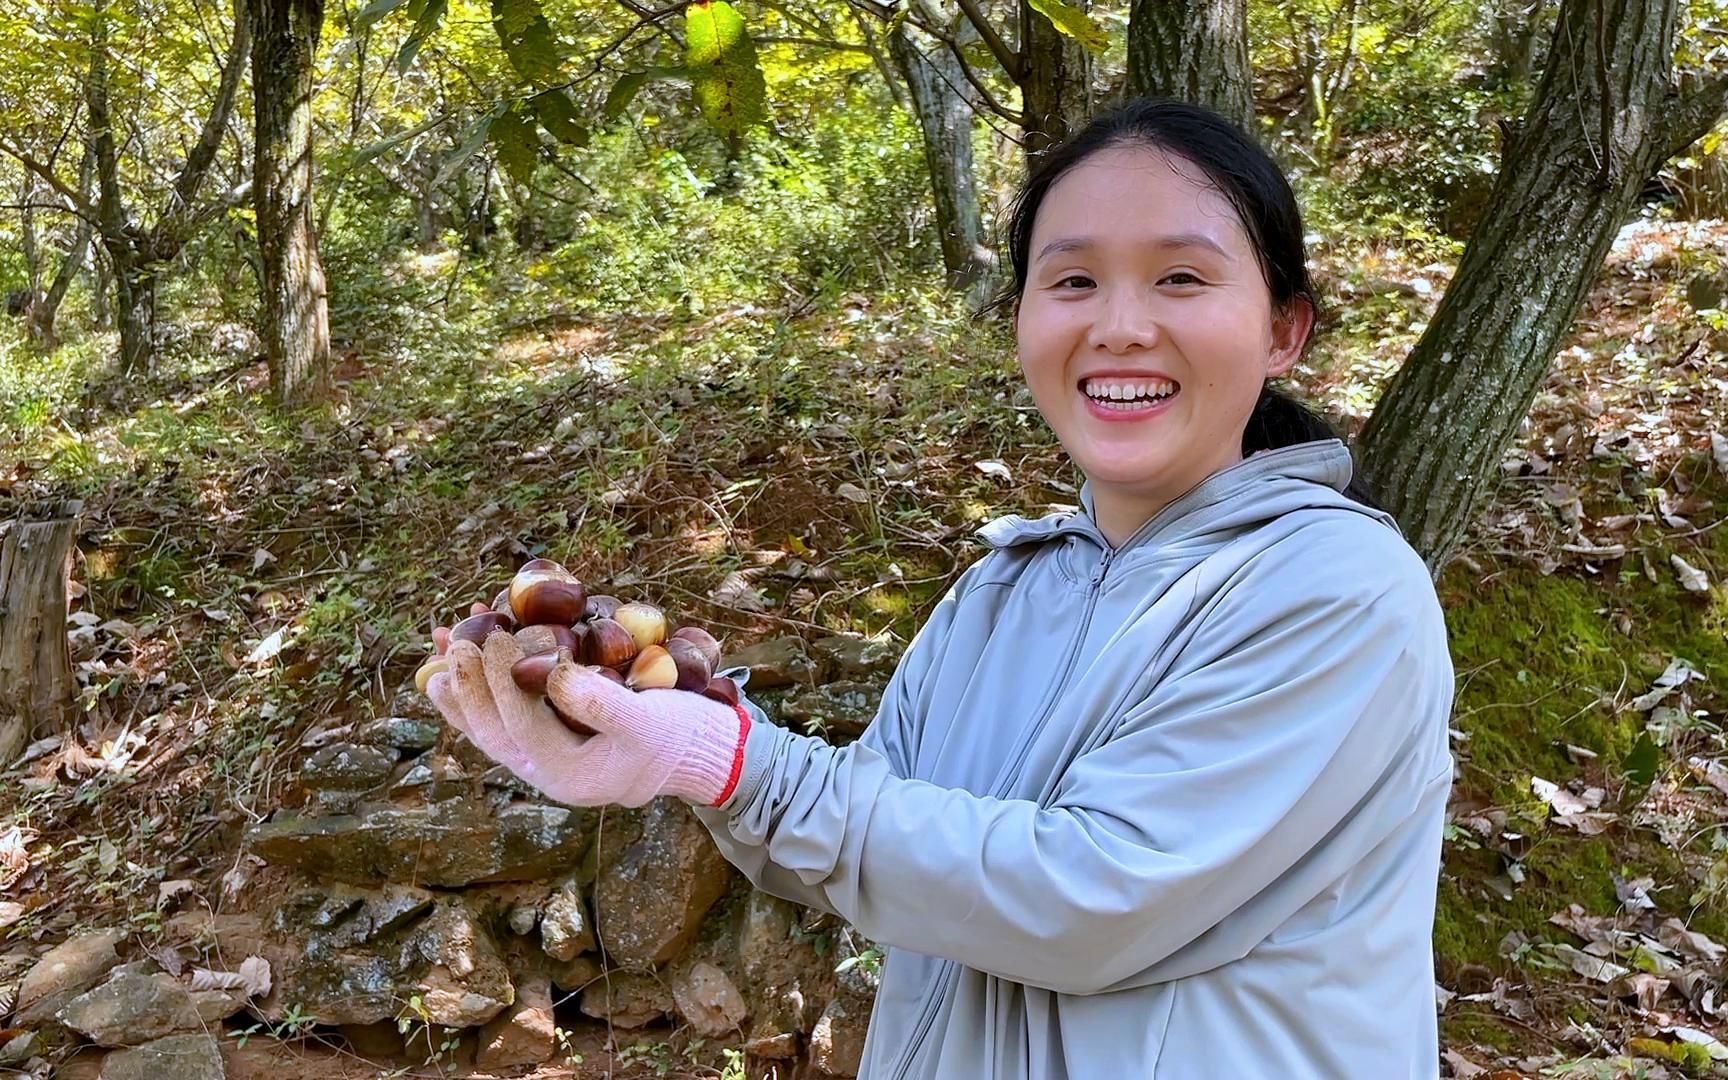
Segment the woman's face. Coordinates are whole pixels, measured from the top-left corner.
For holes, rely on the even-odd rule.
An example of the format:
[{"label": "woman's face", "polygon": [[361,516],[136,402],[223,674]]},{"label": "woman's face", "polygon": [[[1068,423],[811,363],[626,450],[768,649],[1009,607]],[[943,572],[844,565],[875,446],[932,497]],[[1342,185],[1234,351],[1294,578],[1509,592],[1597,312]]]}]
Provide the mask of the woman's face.
[{"label": "woman's face", "polygon": [[1211,474],[1241,459],[1241,436],[1267,377],[1285,372],[1298,358],[1314,317],[1307,303],[1293,303],[1287,317],[1275,313],[1258,260],[1232,206],[1191,163],[1150,148],[1120,148],[1095,153],[1055,182],[1036,211],[1026,280],[1016,317],[1019,360],[1034,400],[1066,450],[1091,482],[1101,521],[1112,517],[1122,535]]}]

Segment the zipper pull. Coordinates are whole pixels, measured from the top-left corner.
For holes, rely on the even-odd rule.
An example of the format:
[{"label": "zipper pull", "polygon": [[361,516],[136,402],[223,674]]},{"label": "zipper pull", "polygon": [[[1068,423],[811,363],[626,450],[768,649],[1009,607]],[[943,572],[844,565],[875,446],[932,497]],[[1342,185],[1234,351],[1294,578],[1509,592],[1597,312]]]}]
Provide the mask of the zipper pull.
[{"label": "zipper pull", "polygon": [[1114,550],[1106,550],[1097,572],[1090,583],[1093,588],[1097,587],[1103,582],[1114,555]]}]

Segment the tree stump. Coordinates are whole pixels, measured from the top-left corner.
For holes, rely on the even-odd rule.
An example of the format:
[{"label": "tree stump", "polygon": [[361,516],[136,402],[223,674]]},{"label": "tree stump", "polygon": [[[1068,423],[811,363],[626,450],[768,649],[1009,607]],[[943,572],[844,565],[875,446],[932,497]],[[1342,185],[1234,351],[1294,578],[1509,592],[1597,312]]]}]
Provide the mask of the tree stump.
[{"label": "tree stump", "polygon": [[9,524],[0,548],[0,768],[10,763],[29,742],[58,731],[70,731],[75,718],[77,694],[66,633],[68,610],[67,583],[81,502],[69,499],[33,513],[27,511]]}]

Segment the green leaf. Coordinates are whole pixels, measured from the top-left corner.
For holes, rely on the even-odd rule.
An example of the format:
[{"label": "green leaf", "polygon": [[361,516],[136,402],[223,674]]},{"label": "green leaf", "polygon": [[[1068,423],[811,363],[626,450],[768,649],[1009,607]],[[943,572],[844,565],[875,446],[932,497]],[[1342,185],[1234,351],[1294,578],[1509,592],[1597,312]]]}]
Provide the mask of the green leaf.
[{"label": "green leaf", "polygon": [[399,145],[443,123],[448,119],[447,115],[439,115],[409,129],[368,145],[355,152],[354,165],[362,164]]},{"label": "green leaf", "polygon": [[535,124],[519,110],[513,108],[499,116],[491,123],[490,140],[497,150],[498,159],[508,173],[521,184],[530,185],[538,163],[541,145]]},{"label": "green leaf", "polygon": [[411,0],[409,13],[415,16],[415,25],[409,37],[403,44],[397,56],[396,66],[399,74],[406,74],[426,39],[437,29],[448,7],[448,0]]},{"label": "green leaf", "polygon": [[1639,737],[1622,762],[1622,771],[1626,779],[1634,785],[1645,786],[1653,783],[1660,761],[1659,748],[1648,732],[1643,732]]},{"label": "green leaf", "polygon": [[541,87],[560,81],[562,69],[562,55],[541,7],[540,0],[492,0],[493,25],[508,59],[521,78],[530,85]]},{"label": "green leaf", "polygon": [[582,121],[581,115],[565,91],[558,89],[544,92],[529,99],[529,103],[544,128],[557,139],[579,148],[587,145],[589,141],[589,131]]},{"label": "green leaf", "polygon": [[1106,31],[1085,12],[1060,0],[1029,0],[1033,9],[1042,14],[1062,33],[1074,38],[1086,49],[1094,53],[1102,53],[1108,48],[1108,37]]},{"label": "green leaf", "polygon": [[699,110],[719,132],[735,142],[751,125],[767,123],[765,81],[754,46],[741,15],[725,0],[699,0],[686,9],[686,60]]},{"label": "green leaf", "polygon": [[409,0],[372,0],[355,16],[354,25],[355,30],[363,30],[368,28],[385,16],[403,5]]},{"label": "green leaf", "polygon": [[604,119],[609,123],[616,120],[623,112],[649,78],[648,72],[631,72],[620,77],[609,92],[603,110]]},{"label": "green leaf", "polygon": [[486,141],[491,126],[500,114],[500,110],[495,110],[482,117],[464,133],[463,140],[445,159],[432,183],[433,188],[440,187],[450,179],[462,166]]}]

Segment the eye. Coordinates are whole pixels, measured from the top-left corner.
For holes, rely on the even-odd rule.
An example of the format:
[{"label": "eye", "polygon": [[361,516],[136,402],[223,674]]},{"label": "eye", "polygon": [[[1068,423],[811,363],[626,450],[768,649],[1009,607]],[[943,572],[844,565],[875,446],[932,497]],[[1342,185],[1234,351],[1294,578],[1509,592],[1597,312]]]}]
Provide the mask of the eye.
[{"label": "eye", "polygon": [[1056,283],[1059,287],[1063,286],[1072,281],[1078,281],[1084,283],[1084,285],[1092,285],[1092,280],[1084,275],[1075,274],[1077,275],[1070,275],[1060,280]]},{"label": "eye", "polygon": [[1178,285],[1200,285],[1205,283],[1191,273],[1184,271],[1179,271],[1166,276],[1163,281]]}]

